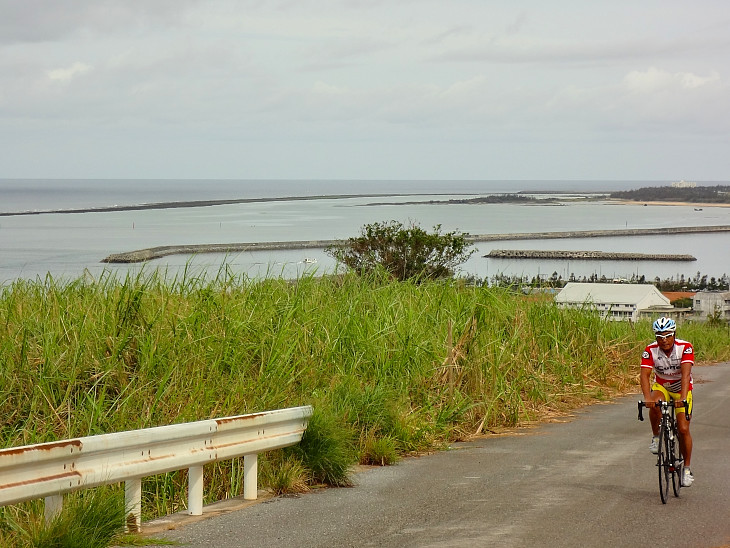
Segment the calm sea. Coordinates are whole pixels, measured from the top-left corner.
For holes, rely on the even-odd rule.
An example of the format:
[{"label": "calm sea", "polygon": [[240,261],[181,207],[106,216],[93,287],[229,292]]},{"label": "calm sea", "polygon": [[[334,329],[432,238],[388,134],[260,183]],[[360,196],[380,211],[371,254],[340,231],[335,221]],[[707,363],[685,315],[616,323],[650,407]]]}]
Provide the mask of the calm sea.
[{"label": "calm sea", "polygon": [[[457,230],[475,234],[712,225],[730,225],[730,208],[716,207],[619,205],[602,202],[577,203],[570,200],[572,196],[669,184],[665,181],[388,181],[114,180],[0,180],[0,213],[37,212],[145,204],[210,200],[259,199],[253,202],[213,206],[82,213],[47,213],[0,216],[0,284],[50,275],[57,279],[72,279],[84,275],[98,278],[105,270],[120,274],[160,268],[172,276],[184,268],[196,275],[215,275],[224,264],[232,271],[254,277],[273,276],[295,277],[314,270],[320,273],[331,272],[335,263],[321,250],[265,251],[168,257],[143,265],[111,265],[101,262],[108,254],[166,245],[336,239],[356,236],[363,224],[391,220],[418,224],[427,229],[440,225],[444,231]],[[596,274],[610,278],[640,276],[665,278],[703,274],[718,277],[730,272],[730,259],[727,254],[730,234],[546,240],[478,243],[478,251],[462,268],[462,273],[484,278],[499,274],[549,277],[555,272],[563,278]],[[490,259],[482,257],[492,249],[600,250],[605,251],[691,254],[698,258],[695,262],[601,261],[545,261]],[[542,197],[548,192],[559,192],[560,204],[505,204],[471,205],[412,203],[522,191]],[[311,197],[307,200],[280,200],[287,197]],[[728,184],[723,181],[697,184]]]}]

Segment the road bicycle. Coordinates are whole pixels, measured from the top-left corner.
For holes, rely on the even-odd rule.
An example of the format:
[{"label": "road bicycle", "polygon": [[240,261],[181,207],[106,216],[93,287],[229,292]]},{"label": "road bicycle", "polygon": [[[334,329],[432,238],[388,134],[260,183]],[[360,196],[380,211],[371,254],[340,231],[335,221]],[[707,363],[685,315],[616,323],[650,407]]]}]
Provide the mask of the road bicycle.
[{"label": "road bicycle", "polygon": [[[657,460],[660,496],[662,503],[666,504],[669,493],[669,484],[671,480],[674,496],[679,497],[684,466],[684,460],[679,447],[679,436],[675,416],[675,407],[688,409],[687,401],[677,402],[673,401],[658,401],[654,404],[661,410]],[[643,421],[643,408],[648,406],[642,401],[638,401],[638,419]]]}]

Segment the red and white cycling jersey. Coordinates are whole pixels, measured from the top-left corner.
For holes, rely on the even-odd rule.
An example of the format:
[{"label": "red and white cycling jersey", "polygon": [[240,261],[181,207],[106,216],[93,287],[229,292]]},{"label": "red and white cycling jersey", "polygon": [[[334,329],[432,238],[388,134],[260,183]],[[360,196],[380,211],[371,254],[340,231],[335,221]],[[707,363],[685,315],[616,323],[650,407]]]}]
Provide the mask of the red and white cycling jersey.
[{"label": "red and white cycling jersey", "polygon": [[[653,369],[655,374],[655,380],[669,391],[677,393],[681,392],[681,363],[688,363],[694,364],[694,351],[691,343],[680,339],[675,339],[674,344],[668,355],[659,347],[657,342],[653,342],[646,347],[642,355],[641,367]],[[689,389],[691,390],[693,386],[693,381],[690,373],[690,382]]]}]

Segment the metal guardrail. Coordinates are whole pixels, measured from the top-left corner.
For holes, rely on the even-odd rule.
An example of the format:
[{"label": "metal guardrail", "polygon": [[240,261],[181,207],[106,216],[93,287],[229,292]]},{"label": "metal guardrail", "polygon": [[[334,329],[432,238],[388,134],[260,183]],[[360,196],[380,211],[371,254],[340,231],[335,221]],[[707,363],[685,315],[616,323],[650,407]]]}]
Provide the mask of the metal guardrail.
[{"label": "metal guardrail", "polygon": [[188,510],[191,515],[201,515],[203,506],[203,464],[244,456],[244,499],[257,499],[257,458],[259,453],[296,444],[301,440],[312,412],[311,405],[279,410],[79,438],[0,450],[0,506],[41,498],[45,498],[45,517],[48,522],[61,511],[64,493],[125,481],[125,502],[128,513],[127,527],[131,530],[139,530],[141,526],[141,481],[143,477],[187,468],[189,472],[188,497]]}]

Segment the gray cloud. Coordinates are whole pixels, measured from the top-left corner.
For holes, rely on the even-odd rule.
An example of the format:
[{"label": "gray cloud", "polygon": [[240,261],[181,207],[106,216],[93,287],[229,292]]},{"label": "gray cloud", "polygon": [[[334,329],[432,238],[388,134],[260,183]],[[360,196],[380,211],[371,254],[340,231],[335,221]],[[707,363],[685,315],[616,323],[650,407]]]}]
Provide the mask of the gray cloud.
[{"label": "gray cloud", "polygon": [[145,27],[161,28],[178,26],[183,22],[187,9],[199,4],[203,0],[156,0],[152,1],[140,0],[70,0],[59,2],[44,0],[0,0],[0,43],[53,42],[82,33],[99,36],[122,33]]},{"label": "gray cloud", "polygon": [[[203,177],[238,177],[243,168],[259,177],[424,177],[428,172],[452,178],[486,177],[529,178],[586,176],[585,166],[595,166],[595,178],[663,178],[676,166],[656,163],[657,154],[641,154],[663,143],[685,142],[688,151],[698,143],[704,144],[702,159],[684,156],[686,178],[724,178],[727,164],[723,140],[730,126],[727,98],[730,74],[730,46],[723,22],[730,20],[730,5],[707,0],[689,6],[678,0],[650,1],[640,8],[627,0],[618,0],[597,17],[594,3],[563,0],[550,4],[525,0],[514,6],[491,6],[469,0],[405,2],[357,1],[112,0],[55,2],[0,0],[0,142],[5,150],[0,177],[130,176],[132,157],[141,177],[172,176],[180,170],[171,159],[177,157],[187,172]],[[555,159],[555,164],[507,161],[526,151],[534,158],[547,158],[561,144],[594,160],[577,165]],[[95,159],[87,165],[72,161],[74,145]],[[619,150],[628,156],[626,163],[613,160]],[[329,171],[326,160],[339,158]]]}]

